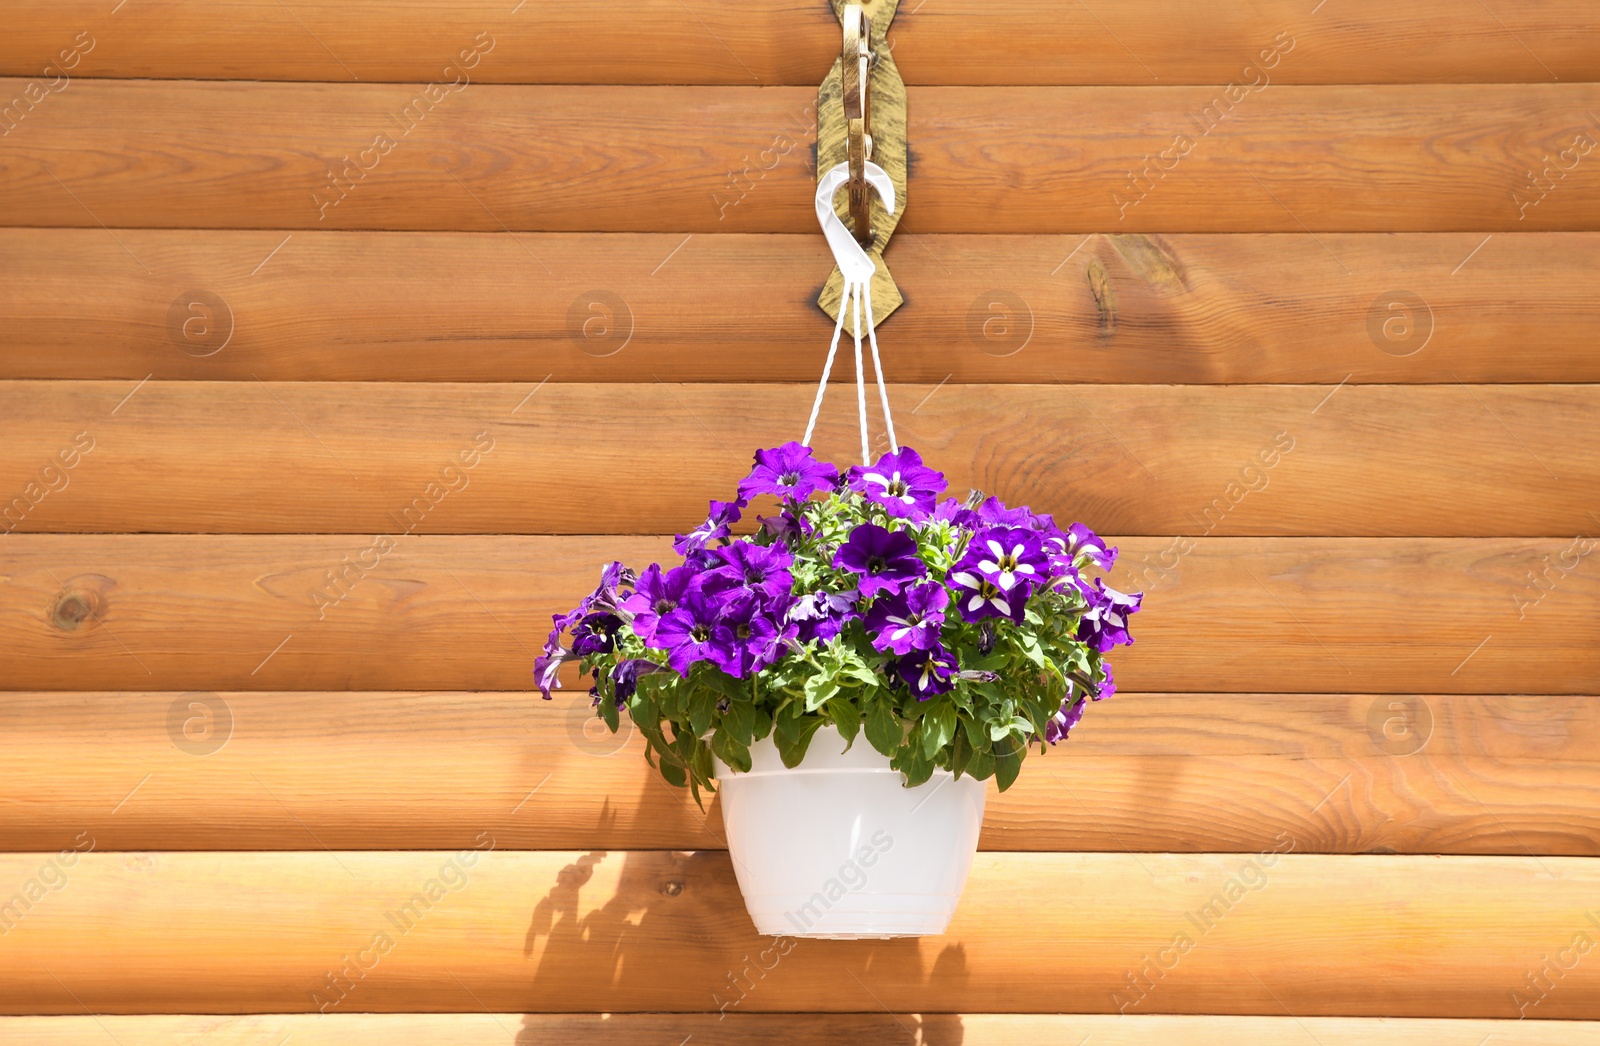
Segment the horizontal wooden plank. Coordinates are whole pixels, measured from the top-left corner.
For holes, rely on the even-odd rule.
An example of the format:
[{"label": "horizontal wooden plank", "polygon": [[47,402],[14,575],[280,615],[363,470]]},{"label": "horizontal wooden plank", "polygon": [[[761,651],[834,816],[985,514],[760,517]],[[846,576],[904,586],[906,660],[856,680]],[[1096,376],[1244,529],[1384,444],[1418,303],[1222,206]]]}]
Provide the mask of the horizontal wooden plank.
[{"label": "horizontal wooden plank", "polygon": [[[0,528],[31,532],[658,533],[687,531],[703,519],[708,499],[731,497],[754,449],[795,439],[815,395],[810,385],[506,384],[0,381],[0,462]],[[958,497],[973,488],[1121,534],[1396,536],[1565,536],[1596,531],[1592,491],[1600,486],[1600,386],[969,386],[895,385],[899,438],[944,471]],[[860,439],[850,389],[839,388],[812,443],[835,462],[856,461]],[[249,497],[218,498],[218,490],[250,491]],[[597,512],[596,480],[610,492]]]},{"label": "horizontal wooden plank", "polygon": [[[0,314],[9,344],[0,361],[3,378],[522,381],[815,381],[832,324],[815,305],[817,286],[833,262],[816,235],[526,234],[127,230],[113,237],[98,229],[0,229],[0,258],[11,259]],[[1600,381],[1600,355],[1590,350],[1600,274],[1600,234],[1586,233],[1431,234],[1118,235],[906,236],[892,242],[888,261],[908,302],[882,329],[892,377],[909,382],[1358,383]],[[1329,269],[1324,247],[1351,270]]]},{"label": "horizontal wooden plank", "polygon": [[[8,225],[95,227],[733,232],[814,232],[814,88],[542,86],[85,81],[44,97],[7,136]],[[907,99],[913,174],[902,232],[1042,233],[1059,232],[1583,231],[1600,228],[1600,179],[1567,175],[1587,161],[1599,132],[1600,84],[1213,87],[911,88]],[[1350,268],[1327,252],[1317,263],[1331,276]],[[27,80],[0,80],[0,97],[26,90]]]},{"label": "horizontal wooden plank", "polygon": [[[0,882],[24,885],[50,861],[64,884],[15,918],[0,956],[0,1010],[11,1013],[466,1011],[644,1012],[685,1010],[895,1012],[1134,1012],[1405,1016],[1594,1018],[1600,1011],[1600,966],[1571,957],[1576,936],[1595,930],[1600,864],[1584,858],[1249,855],[979,854],[949,933],[941,939],[871,942],[771,941],[752,932],[726,852],[504,852],[486,832],[477,851],[12,855],[0,856]],[[1563,949],[1571,964],[1538,996],[1527,975]],[[394,912],[441,876],[453,885],[413,916]]]},{"label": "horizontal wooden plank", "polygon": [[[601,564],[615,558],[640,566],[671,554],[661,538],[368,536],[14,535],[5,536],[0,635],[8,687],[51,690],[528,689],[533,658],[553,612],[564,611],[593,588]],[[1600,602],[1600,572],[1587,568],[1572,539],[1447,539],[1207,538],[1187,546],[1162,537],[1121,539],[1123,560],[1111,581],[1146,590],[1146,608],[1134,622],[1138,643],[1116,655],[1118,684],[1129,690],[1219,692],[1592,694],[1598,664],[1592,628]]]},{"label": "horizontal wooden plank", "polygon": [[11,1046],[75,1046],[106,1034],[123,1046],[158,1046],[201,1041],[218,1046],[255,1046],[289,1039],[299,1046],[558,1046],[574,1042],[606,1046],[654,1046],[691,1041],[702,1046],[740,1046],[755,1041],[782,1042],[791,1046],[822,1046],[842,1042],[984,1046],[1010,1046],[1023,1042],[1081,1042],[1084,1035],[1105,1046],[1274,1046],[1307,1034],[1320,1044],[1380,1044],[1386,1046],[1590,1046],[1600,1043],[1600,1025],[1591,1022],[1483,1020],[1151,1015],[895,1014],[724,1014],[264,1014],[233,1016],[0,1017],[0,1032]]},{"label": "horizontal wooden plank", "polygon": [[[589,0],[532,8],[482,0],[381,5],[375,2],[296,2],[292,8],[265,0],[240,0],[221,6],[197,0],[115,10],[89,0],[16,3],[6,40],[0,43],[0,74],[34,77],[88,26],[73,76],[291,80],[427,81],[485,34],[492,46],[469,71],[475,81],[503,83],[596,83],[815,84],[837,53],[838,26],[824,5],[801,0],[762,3],[732,11],[696,11],[670,0],[636,0],[625,7]],[[1132,0],[1095,9],[1045,0],[1014,0],[1000,8],[977,0],[945,0],[936,6],[902,5],[889,39],[905,79],[912,84],[1124,84],[1223,83],[1253,74],[1284,83],[1567,81],[1600,79],[1600,66],[1583,41],[1600,31],[1593,8],[1581,0],[1500,0],[1493,9],[1435,0],[1341,12],[1280,0],[1250,4]],[[1270,58],[1280,33],[1286,52]]]},{"label": "horizontal wooden plank", "polygon": [[[8,850],[69,848],[86,831],[100,850],[441,849],[468,846],[485,829],[508,849],[714,849],[726,845],[718,806],[701,813],[684,793],[654,778],[631,726],[614,736],[593,718],[587,693],[578,689],[550,704],[521,693],[7,693],[0,705],[0,735],[12,741],[0,754],[0,838]],[[1600,857],[1600,770],[1590,756],[1600,742],[1600,711],[1593,697],[1425,695],[1217,695],[1124,693],[1096,707],[1067,745],[1033,761],[1011,791],[990,795],[980,846],[985,850],[1058,851],[1256,852],[1292,840],[1298,853],[1359,852],[1558,854]]]}]

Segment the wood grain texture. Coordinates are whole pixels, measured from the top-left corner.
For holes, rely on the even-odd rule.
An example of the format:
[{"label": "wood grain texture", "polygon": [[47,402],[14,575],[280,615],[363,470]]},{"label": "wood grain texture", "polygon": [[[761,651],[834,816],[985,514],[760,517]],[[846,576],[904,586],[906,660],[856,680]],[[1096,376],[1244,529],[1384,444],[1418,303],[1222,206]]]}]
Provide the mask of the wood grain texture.
[{"label": "wood grain texture", "polygon": [[288,1037],[299,1046],[563,1046],[575,1042],[605,1046],[657,1046],[691,1040],[704,1046],[741,1046],[753,1042],[782,1042],[790,1046],[826,1046],[841,1042],[882,1043],[897,1046],[1014,1046],[1018,1043],[1079,1042],[1084,1034],[1107,1046],[1275,1046],[1307,1034],[1320,1044],[1403,1046],[1592,1046],[1600,1042],[1600,1024],[1578,1021],[1251,1017],[1238,1016],[951,1014],[747,1014],[728,1012],[724,1014],[349,1014],[311,1015],[31,1017],[0,1018],[0,1032],[11,1046],[75,1046],[106,1034],[125,1046],[160,1046],[201,1041],[218,1046],[256,1046]]},{"label": "wood grain texture", "polygon": [[[0,448],[0,530],[292,533],[684,533],[703,520],[708,500],[728,498],[749,470],[751,450],[795,439],[815,393],[806,385],[424,384],[0,381]],[[899,437],[944,471],[957,497],[973,489],[1121,534],[1397,536],[1592,535],[1600,524],[1590,492],[1600,486],[1600,386],[970,386],[896,385],[892,393]],[[848,464],[860,454],[851,390],[838,388],[812,442],[824,457]],[[75,468],[61,469],[59,455],[69,445],[83,451]],[[1021,432],[1050,432],[1049,441],[1018,441]],[[250,493],[219,499],[219,489]]]},{"label": "wood grain texture", "polygon": [[[414,536],[396,540],[387,553],[368,536],[11,535],[4,537],[4,583],[0,585],[0,643],[9,687],[47,690],[529,689],[532,661],[554,612],[564,612],[592,589],[602,564],[616,558],[640,567],[671,553],[664,538]],[[1171,539],[1122,538],[1122,559],[1111,583],[1146,590],[1145,609],[1132,623],[1139,642],[1115,656],[1118,684],[1128,690],[1202,692],[1590,694],[1597,679],[1593,624],[1600,601],[1600,573],[1585,559],[1536,588],[1528,575],[1562,559],[1572,539],[1450,539],[1208,538],[1164,567]]]},{"label": "wood grain texture", "polygon": [[[427,81],[483,32],[492,34],[496,48],[472,73],[479,81],[506,83],[673,83],[799,85],[816,81],[838,51],[838,28],[820,2],[781,0],[742,8],[693,10],[670,0],[634,0],[624,7],[592,0],[517,9],[489,0],[388,4],[371,0],[274,3],[269,0],[239,0],[223,5],[196,0],[117,10],[115,18],[93,0],[36,0],[12,5],[7,37],[0,44],[0,74],[33,77],[87,26],[95,43],[72,73],[83,77],[172,77],[209,79]],[[1294,40],[1293,52],[1267,73],[1282,83],[1538,82],[1600,80],[1600,64],[1584,42],[1600,30],[1593,7],[1579,0],[1499,0],[1490,8],[1438,0],[1384,6],[1362,5],[1358,16],[1284,0],[1247,4],[1137,0],[1087,6],[1042,0],[1017,0],[1000,7],[977,0],[947,0],[902,14],[889,38],[910,84],[1126,84],[1223,83],[1237,79],[1281,31]]]},{"label": "wood grain texture", "polygon": [[[0,858],[0,882],[24,884],[49,860],[70,860],[65,883],[15,920],[0,956],[0,1011],[37,1013],[350,1011],[708,1011],[737,1000],[737,1012],[788,1011],[801,1007],[847,1012],[1136,1012],[1515,1018],[1529,992],[1525,974],[1593,928],[1600,864],[1582,858],[1234,855],[979,854],[947,936],[882,942],[773,941],[753,933],[726,852],[503,852],[486,832],[479,851],[451,852],[12,854]],[[1534,1008],[1539,1017],[1593,1019],[1600,1010],[1600,965],[1576,961]],[[452,882],[415,915],[394,913],[440,876]],[[751,964],[743,996],[729,986]],[[1129,986],[1148,963],[1150,982]]]},{"label": "wood grain texture", "polygon": [[[527,234],[125,230],[113,237],[97,229],[0,229],[8,292],[0,301],[0,327],[9,332],[0,377],[102,379],[543,381],[814,381],[832,328],[813,303],[832,258],[817,235]],[[1455,234],[1295,234],[1280,235],[910,236],[896,240],[888,257],[911,304],[881,329],[890,377],[905,382],[1359,383],[1600,381],[1590,326],[1600,305],[1600,235],[1587,233]],[[1330,265],[1322,247],[1344,261],[1349,275]]]},{"label": "wood grain texture", "polygon": [[[8,225],[624,232],[812,232],[814,92],[811,88],[624,87],[361,84],[255,84],[219,82],[82,81],[47,97],[7,136]],[[904,233],[1462,231],[1582,231],[1600,228],[1600,180],[1581,173],[1596,162],[1600,84],[1342,86],[1265,85],[1256,90],[1217,88],[911,88],[907,97],[914,199],[900,231]],[[0,80],[0,95],[25,89],[26,80]],[[1329,254],[1325,272],[1343,273],[1349,265]]]},{"label": "wood grain texture", "polygon": [[[86,831],[102,850],[444,849],[469,845],[485,829],[507,849],[714,849],[726,846],[719,807],[703,812],[650,771],[631,725],[613,736],[593,717],[587,693],[577,689],[551,704],[517,693],[9,693],[0,707],[0,734],[11,741],[0,757],[0,838],[10,850],[61,850]],[[989,851],[1259,852],[1292,843],[1296,853],[1420,853],[1600,856],[1600,771],[1590,756],[1600,742],[1600,712],[1593,697],[1426,695],[1203,695],[1126,693],[1096,706],[1066,745],[1034,758],[1011,791],[989,795],[980,847]]]}]

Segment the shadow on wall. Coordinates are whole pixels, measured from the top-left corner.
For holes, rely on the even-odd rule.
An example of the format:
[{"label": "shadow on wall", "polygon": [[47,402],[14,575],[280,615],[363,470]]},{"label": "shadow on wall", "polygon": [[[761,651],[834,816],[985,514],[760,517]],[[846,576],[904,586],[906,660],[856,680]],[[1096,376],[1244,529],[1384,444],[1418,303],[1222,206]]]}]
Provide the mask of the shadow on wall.
[{"label": "shadow on wall", "polygon": [[[527,1015],[516,1039],[518,1046],[579,1042],[611,1046],[689,1042],[696,1046],[767,1041],[801,1044],[848,1041],[957,1046],[965,1039],[960,1015],[894,1013],[892,1000],[940,1000],[959,996],[968,979],[964,948],[940,938],[875,941],[839,941],[767,937],[756,934],[745,910],[726,851],[591,851],[562,869],[546,895],[535,906],[523,954],[537,963],[529,999],[535,1007],[556,1013]],[[842,1010],[859,1012],[806,1014],[758,1012]],[[613,889],[610,898],[597,903],[595,890]]]}]

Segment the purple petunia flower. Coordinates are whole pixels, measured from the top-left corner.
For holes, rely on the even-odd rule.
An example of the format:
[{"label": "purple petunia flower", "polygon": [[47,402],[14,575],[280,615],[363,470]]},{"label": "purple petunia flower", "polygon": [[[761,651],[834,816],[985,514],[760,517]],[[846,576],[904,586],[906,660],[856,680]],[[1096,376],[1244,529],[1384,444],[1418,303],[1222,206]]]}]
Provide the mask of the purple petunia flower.
[{"label": "purple petunia flower", "polygon": [[1078,586],[1088,604],[1080,619],[1077,638],[1103,653],[1118,645],[1130,645],[1134,641],[1128,630],[1127,617],[1140,609],[1142,593],[1124,594],[1105,585],[1102,579],[1097,578],[1092,586],[1080,580]]},{"label": "purple petunia flower", "polygon": [[1093,696],[1094,700],[1099,701],[1113,696],[1116,691],[1111,662],[1102,661],[1101,666],[1104,679],[1099,685],[1097,692]]},{"label": "purple petunia flower", "polygon": [[950,522],[956,525],[971,528],[977,524],[977,517],[975,513],[953,497],[948,497],[938,503],[928,517],[931,522]]},{"label": "purple petunia flower", "polygon": [[1005,592],[1022,591],[1024,598],[1043,580],[1048,569],[1048,561],[1036,532],[1020,528],[991,528],[976,533],[962,560],[954,569],[964,572],[976,572]]},{"label": "purple petunia flower", "polygon": [[934,510],[937,497],[944,491],[946,484],[943,474],[925,466],[917,452],[909,447],[902,447],[897,454],[886,454],[873,466],[853,466],[846,475],[849,486],[883,507],[892,516],[920,521]]},{"label": "purple petunia flower", "polygon": [[905,656],[915,650],[930,650],[939,645],[940,629],[949,600],[948,592],[941,586],[931,583],[921,583],[908,587],[898,595],[885,595],[875,600],[864,621],[875,649]]},{"label": "purple petunia flower", "polygon": [[859,595],[858,591],[851,590],[843,593],[831,593],[820,591],[800,597],[788,609],[784,619],[797,625],[799,639],[804,642],[826,643],[838,635],[846,622],[859,616],[853,607]]},{"label": "purple petunia flower", "polygon": [[620,590],[624,587],[631,588],[636,582],[637,578],[634,572],[619,562],[613,562],[603,570],[600,582],[595,591],[583,601],[580,607],[586,611],[614,611],[627,594]]},{"label": "purple petunia flower", "polygon": [[772,494],[795,500],[805,500],[813,491],[830,489],[839,479],[838,469],[831,464],[815,460],[811,447],[795,442],[789,442],[780,447],[755,452],[756,465],[748,477],[739,483],[738,496],[743,502],[759,494]]},{"label": "purple petunia flower", "polygon": [[734,637],[730,628],[721,622],[709,598],[701,591],[688,592],[677,607],[661,618],[655,630],[654,645],[667,650],[669,666],[681,675],[687,675],[691,665],[698,661],[710,661],[721,667],[732,661],[737,662]]},{"label": "purple petunia flower", "polygon": [[1026,585],[1016,585],[1008,592],[976,568],[965,566],[965,560],[950,572],[948,583],[953,590],[956,606],[967,621],[1003,616],[1020,624],[1024,620],[1025,606],[1030,592]]},{"label": "purple petunia flower", "polygon": [[794,560],[792,554],[783,545],[763,546],[745,538],[715,549],[708,561],[707,591],[712,593],[719,605],[726,608],[736,603],[752,608],[765,605],[777,598],[788,594],[792,584],[789,568]]},{"label": "purple petunia flower", "polygon": [[580,657],[609,652],[614,649],[616,632],[622,627],[622,618],[610,613],[591,613],[582,619],[573,629],[573,640],[571,652]]},{"label": "purple petunia flower", "polygon": [[791,622],[780,626],[772,619],[764,615],[755,615],[747,621],[734,626],[733,631],[736,639],[740,645],[739,672],[729,672],[737,677],[766,668],[781,658],[790,648],[790,644],[798,638],[799,626]]},{"label": "purple petunia flower", "polygon": [[[603,570],[599,585],[569,613],[552,615],[553,628],[545,641],[541,655],[535,659],[534,672],[536,685],[545,700],[553,700],[551,690],[562,688],[558,675],[561,664],[599,650],[567,650],[561,643],[563,633],[597,612],[606,615],[618,608],[629,594],[621,591],[622,586],[633,586],[637,579],[634,572],[619,562],[613,562]],[[600,641],[585,634],[585,642],[592,644]],[[574,649],[579,646],[578,634],[574,633]],[[614,636],[616,628],[611,628],[607,636]]]},{"label": "purple petunia flower", "polygon": [[959,668],[955,656],[938,644],[933,649],[916,651],[893,662],[893,667],[921,702],[933,696],[953,689]]},{"label": "purple petunia flower", "polygon": [[616,699],[619,707],[636,692],[638,679],[642,675],[665,671],[663,667],[648,659],[634,658],[619,661],[611,673],[615,688]]},{"label": "purple petunia flower", "polygon": [[687,535],[678,535],[673,546],[674,550],[688,559],[701,557],[709,543],[730,534],[731,524],[740,520],[743,508],[747,506],[747,502],[741,498],[731,502],[710,501],[707,520]]},{"label": "purple petunia flower", "polygon": [[533,671],[536,685],[545,700],[553,700],[551,690],[562,688],[558,674],[561,664],[571,656],[565,651],[559,650],[555,653],[548,653],[536,657]]},{"label": "purple petunia flower", "polygon": [[1070,694],[1055,714],[1046,724],[1045,739],[1053,745],[1067,738],[1071,729],[1080,721],[1087,703],[1082,697]]},{"label": "purple petunia flower", "polygon": [[633,586],[637,579],[634,572],[619,562],[613,562],[603,570],[599,585],[592,593],[584,597],[574,609],[565,615],[552,615],[553,628],[544,644],[543,653],[546,658],[556,657],[566,652],[560,643],[563,633],[593,611],[611,611],[619,608],[627,594],[618,590],[622,586]]},{"label": "purple petunia flower", "polygon": [[703,583],[704,575],[691,566],[680,566],[664,571],[656,564],[652,564],[638,577],[634,593],[621,603],[619,609],[634,616],[631,623],[634,632],[646,643],[652,642],[659,619],[675,608],[687,592]]},{"label": "purple petunia flower", "polygon": [[564,632],[584,617],[588,610],[589,601],[586,597],[574,610],[564,615],[551,615],[554,627],[548,636],[543,648],[543,654],[547,657],[552,657],[565,652],[561,640]]},{"label": "purple petunia flower", "polygon": [[791,546],[811,534],[815,529],[812,523],[802,515],[795,515],[785,506],[776,517],[757,517],[763,532],[787,546]]},{"label": "purple petunia flower", "polygon": [[1073,523],[1065,536],[1066,552],[1075,557],[1079,556],[1105,570],[1111,570],[1117,558],[1117,548],[1109,548],[1093,531],[1081,523]]},{"label": "purple petunia flower", "polygon": [[990,527],[1020,528],[1035,529],[1037,517],[1026,507],[1012,509],[1008,507],[996,497],[990,496],[977,507],[974,514],[978,524]]},{"label": "purple petunia flower", "polygon": [[918,555],[916,543],[911,535],[902,531],[892,532],[875,524],[865,523],[857,526],[836,553],[833,563],[835,568],[848,570],[860,575],[859,594],[864,599],[881,592],[898,592],[903,585],[925,576],[926,567]]}]

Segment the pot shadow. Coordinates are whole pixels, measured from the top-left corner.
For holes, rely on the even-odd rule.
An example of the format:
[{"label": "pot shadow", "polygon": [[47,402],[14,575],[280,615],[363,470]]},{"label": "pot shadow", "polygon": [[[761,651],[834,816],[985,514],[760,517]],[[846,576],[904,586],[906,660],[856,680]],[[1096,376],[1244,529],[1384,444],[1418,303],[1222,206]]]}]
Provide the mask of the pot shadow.
[{"label": "pot shadow", "polygon": [[[960,1014],[893,1012],[886,999],[940,1000],[961,997],[969,979],[964,945],[945,938],[850,941],[765,937],[756,933],[743,904],[729,855],[723,850],[610,852],[596,849],[565,865],[535,904],[524,941],[524,957],[535,964],[526,997],[528,1008],[547,1011],[525,1015],[516,1046],[692,1042],[694,1046],[773,1041],[802,1044],[847,1041],[957,1046],[965,1039]],[[643,831],[663,816],[682,816],[668,804],[683,801],[725,847],[719,807],[709,804],[705,815],[663,782],[650,783],[621,817]],[[616,840],[614,820],[603,833]],[[808,1009],[852,1012],[800,1013]]]}]

